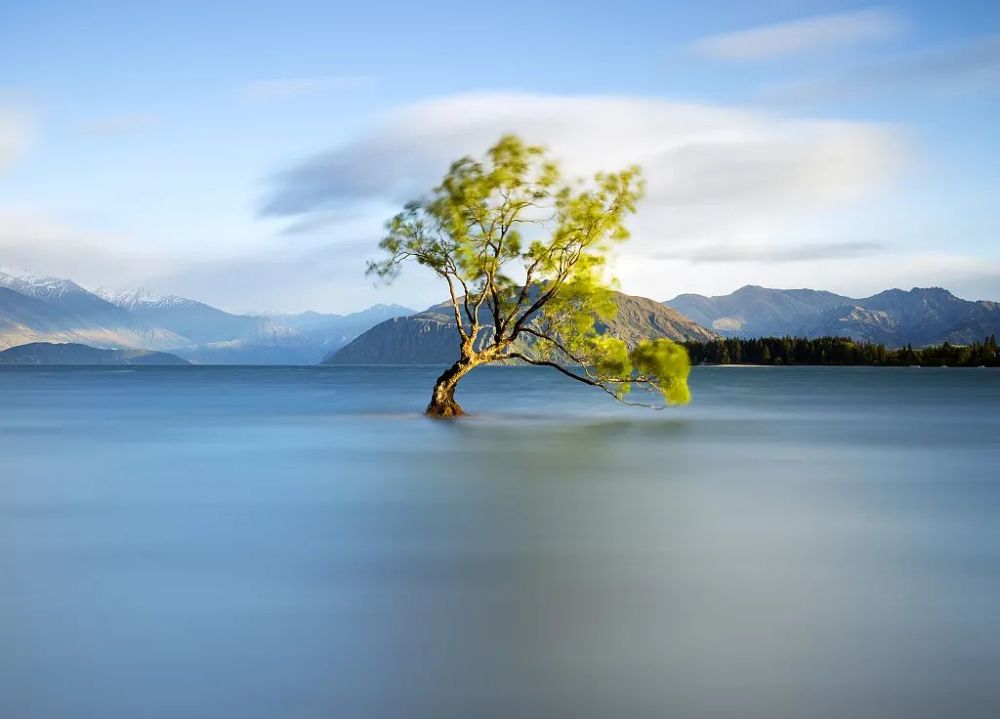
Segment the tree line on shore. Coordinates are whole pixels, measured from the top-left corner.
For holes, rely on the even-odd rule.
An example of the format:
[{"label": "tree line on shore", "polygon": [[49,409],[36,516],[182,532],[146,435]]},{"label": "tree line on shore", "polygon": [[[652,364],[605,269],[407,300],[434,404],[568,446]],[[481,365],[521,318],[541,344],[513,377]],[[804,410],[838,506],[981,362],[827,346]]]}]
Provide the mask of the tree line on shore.
[{"label": "tree line on shore", "polygon": [[796,337],[736,338],[719,339],[707,342],[684,342],[693,364],[822,365],[844,365],[961,367],[1000,366],[1000,355],[995,334],[982,341],[966,345],[958,345],[945,342],[940,345],[914,348],[910,345],[896,349],[890,349],[881,344],[865,343],[842,337],[825,337],[810,339]]}]

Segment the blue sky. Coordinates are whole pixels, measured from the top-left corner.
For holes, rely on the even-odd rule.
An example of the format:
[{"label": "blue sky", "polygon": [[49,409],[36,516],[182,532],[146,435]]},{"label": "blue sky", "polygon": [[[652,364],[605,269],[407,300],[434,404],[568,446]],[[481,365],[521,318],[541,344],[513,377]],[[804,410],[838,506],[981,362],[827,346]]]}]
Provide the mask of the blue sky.
[{"label": "blue sky", "polygon": [[995,2],[917,2],[874,5],[829,2],[407,3],[255,2],[83,3],[6,0],[0,7],[0,263],[119,289],[136,285],[191,296],[232,309],[353,310],[378,301],[424,306],[441,298],[433,279],[411,271],[393,287],[376,287],[362,274],[384,221],[403,200],[428,188],[456,155],[479,151],[505,130],[549,145],[569,171],[583,173],[636,160],[645,166],[651,190],[615,268],[625,290],[663,300],[681,292],[725,293],[747,283],[787,287],[812,286],[861,296],[890,286],[943,285],[966,297],[1000,299],[1000,10]]}]

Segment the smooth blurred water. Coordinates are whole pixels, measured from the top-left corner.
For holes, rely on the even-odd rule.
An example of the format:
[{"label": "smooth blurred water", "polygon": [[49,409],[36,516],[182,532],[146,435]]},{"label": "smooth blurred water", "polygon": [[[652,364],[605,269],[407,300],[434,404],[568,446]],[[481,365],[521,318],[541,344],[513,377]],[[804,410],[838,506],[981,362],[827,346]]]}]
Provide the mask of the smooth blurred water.
[{"label": "smooth blurred water", "polygon": [[660,412],[629,408],[541,369],[488,367],[470,375],[458,397],[475,416],[451,423],[420,417],[435,371],[423,368],[5,368],[0,371],[0,718],[219,719],[354,717],[838,717],[1000,717],[1000,372],[991,370],[832,368],[696,368],[692,406]]}]

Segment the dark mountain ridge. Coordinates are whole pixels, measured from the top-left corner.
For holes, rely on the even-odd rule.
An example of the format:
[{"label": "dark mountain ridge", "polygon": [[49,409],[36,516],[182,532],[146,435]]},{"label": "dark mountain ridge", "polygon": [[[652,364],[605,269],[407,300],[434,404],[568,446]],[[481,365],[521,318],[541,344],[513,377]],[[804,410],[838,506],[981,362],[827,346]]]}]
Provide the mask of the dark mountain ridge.
[{"label": "dark mountain ridge", "polygon": [[964,300],[940,287],[886,290],[866,298],[858,299],[807,289],[785,290],[746,286],[729,295],[710,297],[698,295],[681,295],[664,303],[725,336],[739,337],[796,336],[811,338],[827,336],[851,337],[859,341],[869,341],[897,347],[909,344],[920,346],[943,343],[964,344],[983,339],[1000,331],[1000,306],[997,302]]}]

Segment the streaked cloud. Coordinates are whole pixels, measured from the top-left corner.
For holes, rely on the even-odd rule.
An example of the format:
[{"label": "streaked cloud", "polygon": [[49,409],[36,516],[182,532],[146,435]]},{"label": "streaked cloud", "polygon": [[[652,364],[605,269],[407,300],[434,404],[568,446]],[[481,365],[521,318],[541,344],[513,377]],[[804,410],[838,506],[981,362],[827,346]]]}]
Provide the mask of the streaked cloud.
[{"label": "streaked cloud", "polygon": [[376,78],[363,75],[332,75],[326,76],[268,79],[259,80],[248,83],[241,88],[241,93],[246,99],[262,102],[274,101],[360,89],[372,84]]},{"label": "streaked cloud", "polygon": [[[208,259],[189,259],[170,266],[142,283],[158,292],[200,297],[209,302],[235,312],[253,312],[267,307],[282,311],[324,310],[329,311],[355,310],[382,301],[403,303],[406,299],[415,300],[415,293],[405,286],[394,288],[377,288],[364,274],[364,259],[371,254],[372,244],[369,239],[342,239],[337,244],[318,247],[285,246],[237,256]],[[436,301],[440,288],[432,295]]]},{"label": "streaked cloud", "polygon": [[680,248],[670,251],[661,251],[652,255],[657,259],[681,259],[695,263],[733,263],[756,262],[777,263],[792,262],[804,262],[862,256],[874,254],[883,249],[882,243],[862,241],[847,241],[845,242],[811,242],[797,245],[757,246],[734,247],[729,245],[709,245],[690,249]]},{"label": "streaked cloud", "polygon": [[904,25],[900,17],[885,8],[872,8],[858,11],[818,16],[708,36],[693,44],[693,50],[698,54],[712,59],[730,61],[753,61],[827,52],[836,49],[892,39],[901,33]]},{"label": "streaked cloud", "polygon": [[20,113],[13,110],[6,110],[0,106],[0,178],[4,175],[25,152],[29,144],[30,136],[27,119]]},{"label": "streaked cloud", "polygon": [[283,311],[323,310],[328,311],[354,311],[379,302],[437,302],[440,289],[435,283],[378,288],[364,275],[365,259],[370,256],[374,242],[368,235],[353,236],[339,229],[340,242],[320,246],[285,243],[273,247],[218,254],[168,252],[138,238],[103,232],[52,213],[0,211],[0,266],[19,266],[37,274],[69,278],[87,288],[110,287],[121,290],[143,287],[156,294],[176,294],[203,301],[229,311],[242,312],[268,307]]},{"label": "streaked cloud", "polygon": [[957,44],[923,49],[854,67],[835,75],[773,88],[767,94],[768,100],[789,104],[815,104],[829,101],[874,95],[884,96],[918,92],[953,95],[1000,91],[1000,34],[994,34]]},{"label": "streaked cloud", "polygon": [[126,285],[138,284],[161,266],[164,258],[120,249],[126,245],[141,246],[141,243],[127,242],[103,232],[81,227],[56,215],[41,212],[3,211],[0,215],[0,264],[24,267],[38,274],[70,278],[82,284],[98,285],[109,284],[109,279],[120,278]]},{"label": "streaked cloud", "polygon": [[[270,249],[262,246],[179,254],[132,237],[108,236],[46,216],[0,217],[0,254],[5,262],[70,277],[94,286],[145,286],[156,292],[189,294],[231,309],[246,309],[248,285],[262,295],[258,302],[281,309],[344,309],[382,300],[427,306],[440,299],[435,280],[415,271],[392,287],[376,289],[364,275],[365,260],[374,254],[383,223],[403,202],[432,188],[459,154],[479,154],[504,132],[518,132],[530,141],[549,145],[570,178],[639,162],[644,168],[649,189],[616,272],[627,291],[654,297],[667,296],[675,261],[657,258],[684,252],[689,276],[733,275],[756,258],[770,257],[788,268],[792,257],[818,252],[828,258],[866,251],[859,243],[795,250],[800,219],[833,211],[884,186],[905,154],[895,127],[866,123],[810,119],[725,106],[628,97],[560,96],[496,92],[454,96],[395,108],[351,140],[274,176],[260,212],[279,234]],[[805,260],[795,267],[812,269]]]},{"label": "streaked cloud", "polygon": [[261,208],[262,216],[295,216],[327,211],[365,200],[406,201],[437,183],[452,160],[463,154],[479,154],[504,132],[517,132],[531,142],[547,144],[562,162],[567,175],[588,175],[599,170],[638,162],[647,175],[649,203],[676,206],[757,206],[771,199],[785,204],[831,201],[859,193],[882,180],[897,159],[899,145],[892,127],[866,123],[799,119],[794,117],[723,106],[626,97],[562,96],[509,93],[483,93],[463,95],[405,106],[388,114],[374,129],[351,142],[319,154],[274,176]]},{"label": "streaked cloud", "polygon": [[463,154],[478,154],[505,132],[518,132],[530,142],[548,144],[570,178],[636,163],[644,168],[648,194],[639,214],[628,252],[650,254],[673,246],[698,247],[722,245],[733,249],[771,245],[780,232],[801,218],[868,195],[892,177],[905,152],[894,128],[875,124],[809,119],[721,106],[624,97],[575,97],[506,93],[461,95],[403,107],[390,113],[368,133],[277,174],[260,210],[262,216],[292,220],[294,228],[341,209],[365,205],[385,207],[385,216],[402,203],[427,191],[438,182],[452,160]]}]

